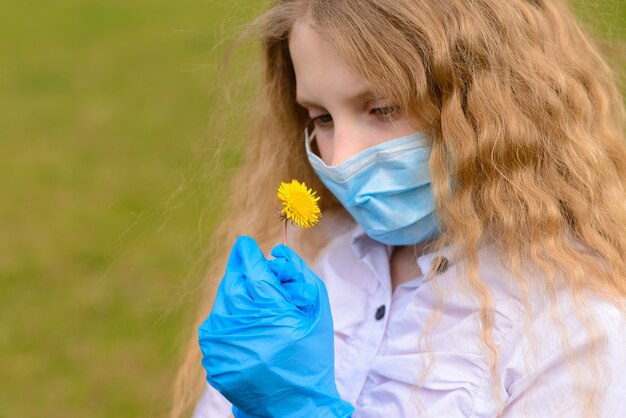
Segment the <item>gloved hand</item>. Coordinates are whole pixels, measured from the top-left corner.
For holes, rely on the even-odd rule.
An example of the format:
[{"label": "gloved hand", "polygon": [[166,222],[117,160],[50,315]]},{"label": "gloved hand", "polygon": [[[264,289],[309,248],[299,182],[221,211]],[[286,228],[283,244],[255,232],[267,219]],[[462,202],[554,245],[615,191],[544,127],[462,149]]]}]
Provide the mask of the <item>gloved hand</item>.
[{"label": "gloved hand", "polygon": [[274,259],[266,260],[257,244],[251,237],[239,237],[233,248],[211,312],[199,330],[199,341],[203,356],[202,363],[207,373],[207,381],[232,403],[234,417],[350,417],[354,410],[351,404],[340,399],[335,383],[334,370],[333,324],[325,285],[290,248],[283,245],[275,246],[271,253]]}]

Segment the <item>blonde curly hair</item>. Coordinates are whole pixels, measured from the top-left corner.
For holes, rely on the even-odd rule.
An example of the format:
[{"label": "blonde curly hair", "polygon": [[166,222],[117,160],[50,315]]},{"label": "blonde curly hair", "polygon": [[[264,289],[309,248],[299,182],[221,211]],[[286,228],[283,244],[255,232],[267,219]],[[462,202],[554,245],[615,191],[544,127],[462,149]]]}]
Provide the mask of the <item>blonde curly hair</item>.
[{"label": "blonde curly hair", "polygon": [[[483,342],[490,356],[494,383],[499,352],[492,339],[494,320],[492,295],[478,274],[478,246],[487,238],[495,242],[502,259],[525,290],[539,282],[554,301],[557,277],[566,281],[577,304],[577,313],[591,334],[597,326],[589,317],[583,293],[590,290],[621,307],[626,293],[626,114],[614,73],[563,0],[282,0],[253,22],[242,37],[259,34],[263,53],[264,74],[255,107],[257,117],[247,148],[246,161],[234,182],[231,208],[215,238],[224,248],[206,277],[206,300],[197,317],[189,347],[176,380],[172,417],[179,417],[196,402],[205,383],[195,332],[210,310],[214,292],[221,275],[230,242],[241,233],[255,237],[266,249],[279,238],[280,226],[271,210],[258,210],[275,206],[275,188],[283,179],[300,178],[320,192],[322,208],[325,212],[343,210],[312,172],[303,149],[302,131],[309,120],[306,113],[295,101],[296,83],[288,47],[289,33],[295,21],[309,13],[318,31],[332,41],[354,70],[366,78],[375,92],[396,102],[411,118],[430,127],[433,142],[430,164],[437,213],[446,229],[437,247],[452,245],[466,266],[463,279],[478,299]],[[586,417],[600,416],[597,393],[582,393],[581,400]],[[311,258],[325,242],[320,232],[309,249]],[[544,274],[524,275],[524,265],[539,266]]]}]

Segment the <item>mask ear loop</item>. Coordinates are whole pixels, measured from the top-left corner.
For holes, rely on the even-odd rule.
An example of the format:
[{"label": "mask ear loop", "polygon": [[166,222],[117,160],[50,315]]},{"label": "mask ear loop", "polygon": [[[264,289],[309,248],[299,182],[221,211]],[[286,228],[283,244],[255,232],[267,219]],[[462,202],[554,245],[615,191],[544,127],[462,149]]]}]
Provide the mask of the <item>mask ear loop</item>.
[{"label": "mask ear loop", "polygon": [[307,125],[304,130],[305,132],[305,139],[306,143],[310,145],[315,138],[316,134],[315,128],[313,128],[311,134],[309,134],[309,126]]},{"label": "mask ear loop", "polygon": [[311,133],[309,133],[309,126],[307,125],[304,130],[305,138],[305,147],[307,152],[309,152],[319,158],[321,158],[319,151],[319,148],[318,148],[316,144],[315,146],[313,141],[316,139],[316,131],[314,127],[313,128]]}]

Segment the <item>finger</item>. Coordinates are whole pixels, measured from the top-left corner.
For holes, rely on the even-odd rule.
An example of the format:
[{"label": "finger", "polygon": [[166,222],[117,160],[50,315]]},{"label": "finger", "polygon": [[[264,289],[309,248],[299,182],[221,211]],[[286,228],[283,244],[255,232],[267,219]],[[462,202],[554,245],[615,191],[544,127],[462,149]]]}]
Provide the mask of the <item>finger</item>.
[{"label": "finger", "polygon": [[315,277],[306,264],[292,249],[282,244],[279,244],[272,249],[271,255],[276,258],[269,261],[269,267],[279,279],[282,283],[294,281],[305,281],[314,284],[314,280],[310,280]]},{"label": "finger", "polygon": [[228,315],[232,314],[232,313],[228,306],[227,299],[228,299],[225,294],[224,285],[225,281],[223,278],[218,288],[213,304],[211,311],[211,315]]},{"label": "finger", "polygon": [[259,246],[253,238],[242,236],[237,241],[233,249],[232,262],[229,259],[229,271],[227,273],[239,275],[238,277],[230,281],[228,288],[234,295],[244,291],[251,300],[257,303],[263,303],[265,308],[272,303],[284,302],[288,296],[275,275],[268,266],[268,261],[264,256]]},{"label": "finger", "polygon": [[227,265],[226,270],[232,272],[236,272],[248,274],[252,272],[254,268],[262,268],[263,264],[266,260],[256,242],[253,238],[246,236],[239,236],[236,241],[232,249]]},{"label": "finger", "polygon": [[218,289],[215,300],[213,310],[216,314],[225,315],[239,314],[250,305],[250,296],[247,291],[246,282],[247,271],[244,260],[247,255],[245,251],[246,241],[253,239],[242,235],[238,238],[233,246],[226,266],[226,270]]},{"label": "finger", "polygon": [[238,300],[247,295],[247,292],[237,292],[236,287],[241,284],[238,282],[243,282],[242,269],[243,262],[239,250],[238,242],[241,236],[232,247],[226,267],[224,276],[220,282],[216,294],[210,316],[228,316],[233,314],[233,310],[237,310]]},{"label": "finger", "polygon": [[[295,268],[294,264],[289,259],[283,258],[276,258],[268,261],[268,266],[274,274],[281,284],[298,281],[298,274],[299,270]],[[302,278],[299,278],[299,281],[306,281]]]},{"label": "finger", "polygon": [[292,302],[297,308],[308,316],[312,314],[315,308],[319,292],[317,287],[305,282],[288,282],[283,284],[283,289],[290,295]]},{"label": "finger", "polygon": [[[271,253],[275,258],[268,262],[269,267],[284,286],[288,283],[296,282],[301,283],[306,283],[314,287],[319,287],[322,282],[310,269],[298,254],[290,248],[281,244],[274,247]],[[301,296],[308,299],[304,294]],[[300,289],[305,289],[301,285]]]},{"label": "finger", "polygon": [[305,266],[304,262],[298,254],[289,247],[283,244],[279,244],[272,249],[271,254],[274,258],[282,258],[290,261],[294,263],[299,267]]},{"label": "finger", "polygon": [[272,254],[275,258],[268,262],[269,266],[281,283],[283,287],[289,294],[294,304],[302,311],[306,314],[311,312],[318,303],[321,281],[308,267],[300,257],[290,248],[283,245],[278,245],[272,250]]}]

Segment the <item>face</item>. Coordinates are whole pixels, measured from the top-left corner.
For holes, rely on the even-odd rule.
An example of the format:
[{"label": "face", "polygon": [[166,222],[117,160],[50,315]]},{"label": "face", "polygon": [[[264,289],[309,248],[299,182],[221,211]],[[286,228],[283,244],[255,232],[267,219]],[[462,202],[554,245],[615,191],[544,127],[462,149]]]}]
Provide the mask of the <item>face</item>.
[{"label": "face", "polygon": [[296,76],[297,90],[297,102],[307,110],[315,130],[317,145],[322,160],[328,165],[338,165],[352,156],[372,146],[410,134],[416,130],[409,122],[404,113],[397,105],[384,97],[376,97],[372,92],[366,79],[352,71],[332,44],[318,35],[307,20],[303,19],[294,25],[289,40],[289,48]]}]

